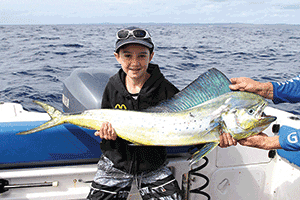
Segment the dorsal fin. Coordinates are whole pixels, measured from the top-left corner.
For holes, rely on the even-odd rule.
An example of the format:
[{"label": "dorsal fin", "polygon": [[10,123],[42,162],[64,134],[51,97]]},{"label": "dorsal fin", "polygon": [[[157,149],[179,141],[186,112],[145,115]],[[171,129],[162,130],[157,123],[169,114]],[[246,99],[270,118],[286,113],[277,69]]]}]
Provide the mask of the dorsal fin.
[{"label": "dorsal fin", "polygon": [[213,67],[206,72],[201,75],[195,80],[181,91],[172,98],[156,106],[145,110],[151,112],[176,112],[191,108],[204,102],[217,97],[221,95],[231,91],[229,88],[230,82],[228,78],[224,74],[218,70]]}]

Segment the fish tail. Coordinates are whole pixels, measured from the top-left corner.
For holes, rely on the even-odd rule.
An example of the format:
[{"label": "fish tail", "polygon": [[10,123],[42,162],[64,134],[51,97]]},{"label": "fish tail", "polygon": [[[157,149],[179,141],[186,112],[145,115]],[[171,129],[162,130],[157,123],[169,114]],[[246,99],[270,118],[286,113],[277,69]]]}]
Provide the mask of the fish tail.
[{"label": "fish tail", "polygon": [[39,105],[48,113],[51,118],[51,120],[47,121],[47,122],[35,128],[22,132],[16,134],[19,135],[25,135],[33,133],[44,130],[48,128],[49,128],[65,123],[63,119],[62,119],[64,115],[62,112],[53,107],[49,105],[38,101],[35,101],[33,102]]},{"label": "fish tail", "polygon": [[34,100],[33,102],[41,106],[49,115],[52,119],[54,118],[58,118],[59,116],[59,118],[63,115],[62,112],[51,106],[45,103],[44,103]]}]

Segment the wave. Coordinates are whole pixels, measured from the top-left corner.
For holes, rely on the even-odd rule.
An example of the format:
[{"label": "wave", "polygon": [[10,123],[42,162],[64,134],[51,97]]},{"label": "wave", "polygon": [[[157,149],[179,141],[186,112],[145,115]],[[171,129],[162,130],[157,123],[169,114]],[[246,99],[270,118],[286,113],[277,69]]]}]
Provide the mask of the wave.
[{"label": "wave", "polygon": [[[206,70],[214,67],[219,69],[229,77],[247,76],[263,82],[270,81],[283,81],[299,74],[300,58],[300,30],[299,26],[239,25],[200,25],[186,26],[176,25],[168,26],[167,25],[145,25],[152,35],[155,46],[155,55],[153,61],[158,64],[165,75],[172,83],[182,88]],[[1,88],[0,100],[15,99],[27,103],[34,99],[53,102],[60,108],[61,102],[62,81],[66,79],[75,68],[119,68],[120,66],[114,58],[115,31],[119,29],[120,25],[65,25],[47,25],[29,25],[27,26],[0,26],[0,64],[1,86],[6,88]],[[286,110],[294,110],[297,108],[287,106]],[[37,107],[29,105],[31,110]]]}]

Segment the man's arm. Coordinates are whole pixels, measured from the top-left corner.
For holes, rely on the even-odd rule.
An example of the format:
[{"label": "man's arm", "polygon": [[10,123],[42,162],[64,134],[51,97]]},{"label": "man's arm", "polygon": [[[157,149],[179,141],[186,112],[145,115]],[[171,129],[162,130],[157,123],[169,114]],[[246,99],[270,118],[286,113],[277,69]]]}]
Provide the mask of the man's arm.
[{"label": "man's arm", "polygon": [[273,99],[273,85],[271,82],[263,83],[256,81],[255,81],[250,78],[244,77],[240,77],[238,78],[231,78],[230,80],[232,84],[228,87],[232,90],[246,91],[250,92],[255,93],[264,97],[268,99]]},{"label": "man's arm", "polygon": [[249,137],[238,141],[238,143],[244,146],[253,147],[261,149],[269,150],[276,149],[282,149],[282,148],[279,141],[279,136],[268,137],[267,135],[263,133],[259,133],[259,134],[252,136]]}]

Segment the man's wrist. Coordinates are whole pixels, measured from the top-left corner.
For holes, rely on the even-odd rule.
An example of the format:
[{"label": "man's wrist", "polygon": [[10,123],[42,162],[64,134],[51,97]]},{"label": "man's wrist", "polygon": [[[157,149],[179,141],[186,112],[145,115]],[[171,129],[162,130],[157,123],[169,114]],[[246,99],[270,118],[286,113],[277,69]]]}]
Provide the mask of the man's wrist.
[{"label": "man's wrist", "polygon": [[280,145],[279,140],[279,136],[275,136],[271,137],[268,137],[264,138],[265,142],[264,140],[265,144],[264,143],[265,148],[263,149],[269,150],[278,149],[282,149],[282,147]]},{"label": "man's wrist", "polygon": [[258,94],[268,99],[273,99],[273,84],[270,82],[266,82],[268,83],[260,83],[260,86],[257,93]]}]

